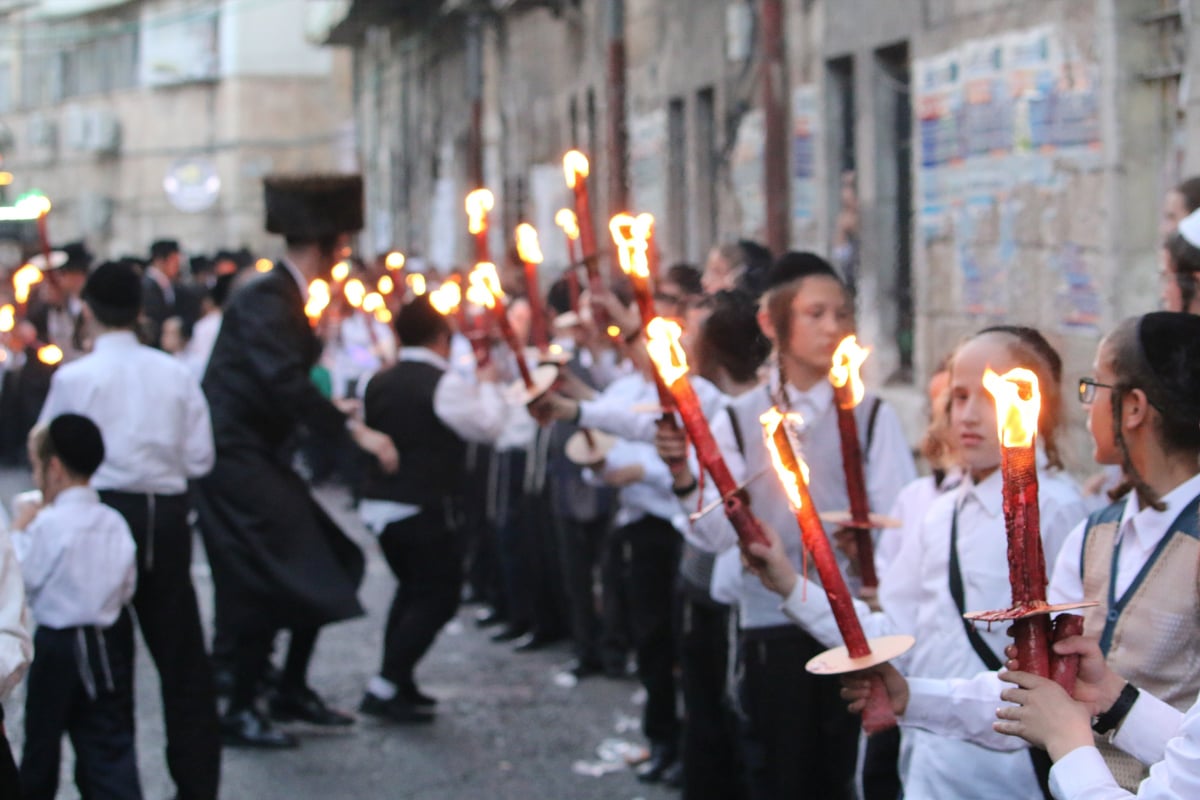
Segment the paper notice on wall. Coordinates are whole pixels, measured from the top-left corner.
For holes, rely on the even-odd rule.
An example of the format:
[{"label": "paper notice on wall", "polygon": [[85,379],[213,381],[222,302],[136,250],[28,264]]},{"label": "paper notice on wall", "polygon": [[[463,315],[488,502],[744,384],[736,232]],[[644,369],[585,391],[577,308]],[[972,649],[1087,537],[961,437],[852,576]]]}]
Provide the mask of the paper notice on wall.
[{"label": "paper notice on wall", "polygon": [[730,161],[730,177],[738,218],[737,230],[740,236],[759,241],[765,239],[766,209],[764,182],[765,120],[762,109],[755,109],[742,116]]}]

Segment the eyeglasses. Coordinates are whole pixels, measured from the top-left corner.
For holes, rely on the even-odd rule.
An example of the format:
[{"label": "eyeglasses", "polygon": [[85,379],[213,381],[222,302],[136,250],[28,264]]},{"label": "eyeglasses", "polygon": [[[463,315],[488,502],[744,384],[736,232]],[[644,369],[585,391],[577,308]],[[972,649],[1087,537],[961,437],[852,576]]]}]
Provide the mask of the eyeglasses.
[{"label": "eyeglasses", "polygon": [[1091,404],[1094,400],[1097,388],[1104,388],[1113,389],[1118,388],[1113,385],[1100,383],[1093,379],[1085,377],[1079,380],[1078,389],[1078,398],[1081,404]]}]

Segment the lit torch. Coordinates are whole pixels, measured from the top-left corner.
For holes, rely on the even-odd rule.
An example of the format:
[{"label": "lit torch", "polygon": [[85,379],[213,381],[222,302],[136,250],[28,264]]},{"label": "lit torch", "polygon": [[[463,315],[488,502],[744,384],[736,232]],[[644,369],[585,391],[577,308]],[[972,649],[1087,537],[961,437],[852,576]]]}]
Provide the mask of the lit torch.
[{"label": "lit torch", "polygon": [[679,341],[682,332],[678,322],[655,317],[647,327],[647,351],[654,365],[662,385],[668,389],[679,412],[702,469],[710,475],[723,500],[725,512],[744,546],[754,542],[767,543],[758,521],[750,511],[748,494],[734,480],[716,443],[697,396],[687,377],[689,369],[685,353]]},{"label": "lit torch", "polygon": [[[811,659],[805,667],[812,673],[829,675],[861,670],[880,664],[907,651],[915,641],[909,636],[880,637],[868,643],[854,609],[853,602],[808,488],[809,468],[795,453],[788,430],[788,422],[803,423],[796,413],[785,416],[773,407],[759,418],[764,430],[764,440],[776,473],[791,505],[801,532],[803,547],[811,554],[845,646],[832,649]],[[863,730],[870,734],[896,727],[896,720],[881,676],[871,675],[871,692],[863,712]]]},{"label": "lit torch", "polygon": [[447,281],[429,294],[429,301],[432,307],[442,315],[448,317],[459,312],[462,299],[462,292],[457,282]]},{"label": "lit torch", "polygon": [[6,304],[0,307],[0,333],[10,333],[15,328],[15,308],[10,304]]},{"label": "lit torch", "polygon": [[1051,624],[1050,613],[1093,606],[1094,602],[1050,606],[1046,600],[1047,574],[1040,533],[1036,460],[1036,441],[1041,399],[1037,375],[1028,369],[1016,368],[1000,376],[989,368],[984,372],[983,385],[994,398],[1001,451],[1001,470],[1003,481],[1003,508],[1007,537],[1007,549],[1013,605],[1010,609],[966,614],[967,619],[986,622],[1013,621],[1011,632],[1017,649],[1019,669],[1056,680],[1069,692],[1073,689],[1078,663],[1078,656],[1061,657],[1051,651],[1051,643],[1067,636],[1082,634],[1083,620],[1079,615],[1061,614]]},{"label": "lit torch", "polygon": [[491,311],[504,339],[514,355],[524,384],[527,390],[533,392],[536,387],[525,358],[524,349],[518,340],[508,319],[504,293],[494,264],[483,262],[476,264],[469,277],[470,285],[468,299],[481,305]]},{"label": "lit torch", "polygon": [[[18,312],[22,312],[29,300],[32,287],[42,281],[44,277],[42,270],[30,263],[26,263],[13,273],[12,280],[14,291],[14,298],[18,307]],[[18,314],[23,317],[23,313]]]},{"label": "lit torch", "polygon": [[384,296],[391,295],[395,288],[395,283],[391,276],[384,274],[378,280],[376,286],[378,292]]},{"label": "lit torch", "polygon": [[343,288],[343,293],[346,300],[353,308],[357,309],[361,308],[366,295],[366,290],[364,285],[361,280],[355,278],[346,282]]},{"label": "lit torch", "polygon": [[567,239],[569,262],[566,272],[571,310],[578,313],[580,289],[576,267],[579,261],[578,246],[580,231],[577,218],[575,212],[567,208],[563,208],[556,213],[555,222],[563,231]]},{"label": "lit torch", "polygon": [[[587,179],[590,173],[590,164],[588,158],[579,150],[570,150],[563,157],[564,174],[567,186],[573,192],[576,220],[583,260],[588,274],[589,286],[593,298],[599,295],[604,288],[599,269],[595,236],[587,186]],[[593,303],[593,318],[599,328],[604,328],[607,324],[607,317],[601,307]]]},{"label": "lit torch", "polygon": [[488,239],[488,215],[494,206],[494,196],[488,189],[476,189],[467,195],[465,202],[465,208],[468,218],[468,230],[474,236],[476,262],[491,263]]},{"label": "lit torch", "polygon": [[408,290],[415,296],[421,296],[425,294],[427,290],[427,282],[425,276],[420,273],[411,273],[405,276],[405,283]]},{"label": "lit torch", "polygon": [[406,258],[404,254],[398,251],[391,251],[385,257],[385,268],[390,272],[401,270],[405,266]]},{"label": "lit torch", "polygon": [[45,344],[38,348],[37,353],[37,357],[40,362],[49,366],[53,366],[59,364],[63,359],[64,355],[62,350],[57,346],[53,344]]},{"label": "lit torch", "polygon": [[308,297],[305,307],[305,313],[309,320],[311,325],[316,326],[319,322],[325,309],[329,305],[331,298],[331,292],[329,284],[325,280],[318,278],[310,282],[308,289]]},{"label": "lit torch", "polygon": [[522,223],[517,226],[515,233],[518,255],[523,264],[532,321],[532,335],[534,344],[540,352],[546,352],[549,344],[538,280],[537,266],[542,263],[544,259],[540,246],[537,230],[529,223]]}]

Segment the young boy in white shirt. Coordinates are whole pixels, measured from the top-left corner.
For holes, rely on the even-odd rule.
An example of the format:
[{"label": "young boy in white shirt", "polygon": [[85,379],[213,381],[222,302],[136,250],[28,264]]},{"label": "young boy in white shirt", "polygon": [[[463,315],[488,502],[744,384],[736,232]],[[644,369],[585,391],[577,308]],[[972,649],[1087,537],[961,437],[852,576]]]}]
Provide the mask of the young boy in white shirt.
[{"label": "young boy in white shirt", "polygon": [[125,606],[133,596],[136,580],[136,545],[122,515],[103,504],[88,481],[104,459],[104,445],[99,429],[88,417],[65,413],[30,432],[29,453],[36,485],[42,493],[44,505],[21,508],[14,522],[13,543],[24,579],[29,603],[38,627],[34,636],[35,654],[28,678],[25,718],[25,744],[19,773],[26,800],[54,800],[58,787],[62,735],[69,734],[75,749],[77,786],[83,796],[138,800],[142,797],[135,755],[133,707],[133,631]]}]

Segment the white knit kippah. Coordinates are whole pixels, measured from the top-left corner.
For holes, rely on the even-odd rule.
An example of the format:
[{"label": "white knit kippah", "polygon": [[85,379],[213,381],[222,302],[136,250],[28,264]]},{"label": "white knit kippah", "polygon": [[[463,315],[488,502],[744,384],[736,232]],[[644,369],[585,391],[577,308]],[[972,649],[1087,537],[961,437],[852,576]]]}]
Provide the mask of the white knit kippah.
[{"label": "white knit kippah", "polygon": [[1183,238],[1192,246],[1200,249],[1200,209],[1197,209],[1179,222],[1178,231]]}]

